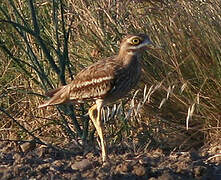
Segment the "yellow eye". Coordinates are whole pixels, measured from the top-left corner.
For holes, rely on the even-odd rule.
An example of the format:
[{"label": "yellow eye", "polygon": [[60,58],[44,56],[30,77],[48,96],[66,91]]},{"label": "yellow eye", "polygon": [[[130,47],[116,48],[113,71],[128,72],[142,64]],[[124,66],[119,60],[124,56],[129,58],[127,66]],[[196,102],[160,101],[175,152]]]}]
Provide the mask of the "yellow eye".
[{"label": "yellow eye", "polygon": [[142,41],[138,38],[133,38],[131,42],[133,45],[137,45]]}]

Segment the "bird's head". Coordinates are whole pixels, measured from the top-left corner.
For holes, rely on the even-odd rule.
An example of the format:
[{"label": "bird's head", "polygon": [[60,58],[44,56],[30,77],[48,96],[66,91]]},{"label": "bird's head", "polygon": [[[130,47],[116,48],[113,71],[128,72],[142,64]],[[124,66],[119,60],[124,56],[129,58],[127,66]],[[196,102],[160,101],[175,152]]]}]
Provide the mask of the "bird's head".
[{"label": "bird's head", "polygon": [[153,44],[150,40],[148,36],[144,34],[141,34],[137,35],[128,35],[124,38],[122,40],[120,46],[120,50],[119,54],[128,55],[126,54],[135,55],[138,53],[147,49],[148,49],[148,47],[153,45]]}]

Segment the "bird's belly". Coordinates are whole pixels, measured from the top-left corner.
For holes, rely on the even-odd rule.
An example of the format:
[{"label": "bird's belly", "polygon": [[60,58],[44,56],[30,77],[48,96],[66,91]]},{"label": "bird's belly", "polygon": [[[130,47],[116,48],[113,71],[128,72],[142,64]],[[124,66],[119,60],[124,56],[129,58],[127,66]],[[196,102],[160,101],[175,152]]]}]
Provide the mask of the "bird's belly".
[{"label": "bird's belly", "polygon": [[114,102],[126,96],[138,83],[140,78],[140,74],[139,73],[135,73],[132,75],[130,75],[124,78],[119,79],[116,84],[112,87],[111,91],[104,97],[104,102],[105,104],[109,104]]}]

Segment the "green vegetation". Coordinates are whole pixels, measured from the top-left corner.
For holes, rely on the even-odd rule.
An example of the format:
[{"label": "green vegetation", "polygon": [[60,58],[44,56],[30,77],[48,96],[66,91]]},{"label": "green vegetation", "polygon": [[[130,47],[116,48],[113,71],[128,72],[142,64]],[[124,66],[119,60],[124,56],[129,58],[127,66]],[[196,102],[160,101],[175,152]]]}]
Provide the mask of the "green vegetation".
[{"label": "green vegetation", "polygon": [[89,140],[93,137],[94,131],[86,114],[90,104],[72,105],[65,105],[43,109],[37,108],[44,98],[41,94],[48,90],[70,82],[81,69],[103,57],[109,56],[117,52],[120,39],[127,33],[145,33],[149,35],[154,43],[163,49],[153,49],[144,55],[143,69],[144,71],[140,89],[129,102],[125,100],[111,109],[105,108],[106,135],[109,142],[116,145],[120,143],[129,147],[133,147],[133,151],[137,151],[152,144],[168,149],[173,148],[179,148],[187,150],[193,147],[198,148],[207,143],[212,143],[221,138],[220,132],[221,124],[221,64],[221,4],[220,0],[196,1],[188,1],[184,0],[176,1],[94,1],[88,0],[32,1],[9,0],[0,2],[0,114],[1,140],[27,140],[34,139],[40,143],[63,145],[74,139],[76,140],[80,137],[84,141]]}]

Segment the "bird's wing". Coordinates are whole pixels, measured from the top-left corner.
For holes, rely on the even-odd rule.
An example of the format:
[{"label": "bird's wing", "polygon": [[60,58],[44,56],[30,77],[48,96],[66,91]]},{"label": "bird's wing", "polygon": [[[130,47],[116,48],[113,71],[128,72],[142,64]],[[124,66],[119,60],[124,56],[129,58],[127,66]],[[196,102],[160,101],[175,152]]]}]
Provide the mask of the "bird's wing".
[{"label": "bird's wing", "polygon": [[60,104],[72,101],[79,100],[92,99],[101,98],[105,96],[112,87],[113,82],[115,78],[116,71],[120,68],[120,66],[117,62],[112,59],[114,58],[110,58],[103,60],[93,64],[87,68],[86,68],[76,75],[75,79],[69,84],[50,91],[45,95],[47,95],[52,98],[43,104],[38,107],[43,107],[47,106]]},{"label": "bird's wing", "polygon": [[79,99],[83,99],[100,98],[104,97],[112,87],[112,82],[113,80],[114,82],[116,70],[120,68],[120,66],[117,62],[112,59],[104,59],[106,60],[99,61],[80,72],[75,78],[75,80],[70,84],[71,88],[70,93],[70,99],[72,100]]}]

